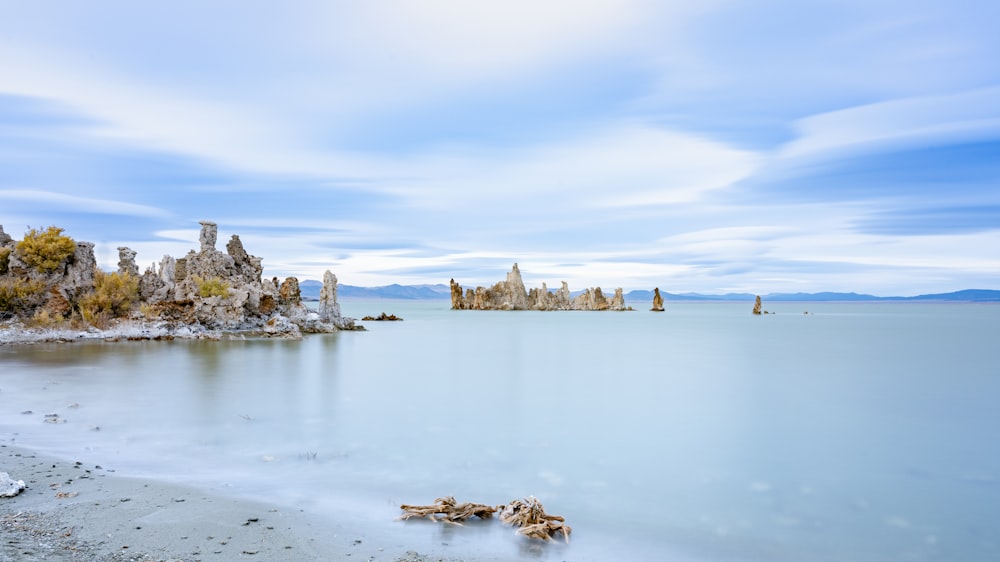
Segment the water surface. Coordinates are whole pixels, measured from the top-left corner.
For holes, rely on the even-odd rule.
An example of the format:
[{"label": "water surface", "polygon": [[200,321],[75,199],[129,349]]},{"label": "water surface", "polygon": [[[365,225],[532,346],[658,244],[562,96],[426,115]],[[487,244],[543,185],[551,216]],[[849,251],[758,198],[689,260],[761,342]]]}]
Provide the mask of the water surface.
[{"label": "water surface", "polygon": [[[779,314],[754,318],[747,303],[668,303],[668,312],[484,312],[447,310],[447,302],[344,302],[345,314],[359,317],[384,311],[405,317],[404,322],[365,322],[370,331],[286,340],[131,342],[0,347],[0,422],[5,438],[58,455],[115,466],[118,473],[174,480],[259,498],[319,513],[384,546],[452,556],[488,555],[531,560],[857,561],[922,560],[980,561],[1000,558],[1000,449],[995,445],[1000,401],[1000,306],[962,304],[778,303],[767,306]],[[538,546],[513,536],[496,522],[459,528],[396,522],[399,503],[429,503],[442,494],[489,504],[534,495],[575,528],[571,544]],[[66,424],[42,423],[48,413],[58,413]]]}]

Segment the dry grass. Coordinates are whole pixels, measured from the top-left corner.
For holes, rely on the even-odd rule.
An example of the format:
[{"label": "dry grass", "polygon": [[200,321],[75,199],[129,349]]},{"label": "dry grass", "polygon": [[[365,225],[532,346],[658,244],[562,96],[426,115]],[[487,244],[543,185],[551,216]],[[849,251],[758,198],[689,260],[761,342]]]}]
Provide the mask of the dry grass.
[{"label": "dry grass", "polygon": [[43,328],[55,328],[60,327],[66,324],[65,320],[62,316],[50,314],[49,311],[43,308],[35,312],[35,313],[27,324],[32,327]]}]

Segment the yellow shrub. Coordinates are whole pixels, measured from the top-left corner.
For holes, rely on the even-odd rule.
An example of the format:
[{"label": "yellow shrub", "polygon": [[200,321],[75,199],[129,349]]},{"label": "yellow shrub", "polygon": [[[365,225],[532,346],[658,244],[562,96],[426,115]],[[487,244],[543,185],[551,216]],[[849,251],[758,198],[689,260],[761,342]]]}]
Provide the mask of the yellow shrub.
[{"label": "yellow shrub", "polygon": [[0,248],[0,274],[4,274],[7,272],[9,264],[9,257],[12,249],[4,247],[5,248]]},{"label": "yellow shrub", "polygon": [[63,229],[51,225],[44,232],[32,228],[25,234],[24,239],[16,244],[18,255],[24,263],[44,273],[50,273],[54,271],[75,252],[76,245],[72,238],[62,235]]},{"label": "yellow shrub", "polygon": [[199,296],[206,298],[216,296],[224,297],[228,296],[230,284],[218,277],[212,277],[205,279],[193,274],[192,278],[197,286]]},{"label": "yellow shrub", "polygon": [[143,317],[147,320],[154,320],[160,317],[160,313],[159,309],[156,305],[145,303],[141,303],[139,309]]},{"label": "yellow shrub", "polygon": [[0,280],[0,312],[20,314],[30,311],[42,304],[46,286],[42,281],[29,281],[18,279],[16,280]]},{"label": "yellow shrub", "polygon": [[60,316],[56,315],[54,316],[49,314],[49,312],[44,308],[37,311],[33,316],[31,320],[30,325],[41,328],[50,328],[62,325],[66,321]]},{"label": "yellow shrub", "polygon": [[106,273],[100,270],[95,270],[94,291],[82,298],[79,302],[80,313],[87,322],[98,326],[106,324],[110,319],[123,317],[127,316],[133,303],[137,300],[139,279],[127,273]]}]

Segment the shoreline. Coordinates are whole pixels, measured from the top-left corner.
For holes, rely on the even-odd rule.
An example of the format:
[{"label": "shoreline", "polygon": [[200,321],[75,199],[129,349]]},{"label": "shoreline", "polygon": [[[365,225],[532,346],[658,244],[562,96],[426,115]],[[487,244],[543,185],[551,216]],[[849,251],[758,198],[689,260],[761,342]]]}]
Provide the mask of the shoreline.
[{"label": "shoreline", "polygon": [[70,343],[90,341],[130,341],[189,340],[290,339],[297,340],[313,333],[338,333],[344,331],[364,331],[364,327],[359,325],[353,330],[338,330],[331,332],[307,332],[299,330],[294,324],[284,322],[243,329],[238,328],[228,329],[207,328],[199,324],[173,324],[162,321],[125,320],[105,330],[92,327],[71,328],[65,327],[42,328],[25,326],[21,321],[12,321],[0,322],[0,346],[11,345],[24,345],[48,343]]},{"label": "shoreline", "polygon": [[394,560],[398,562],[428,562],[445,558],[425,556],[413,551],[393,552],[343,531],[339,525],[328,523],[301,511],[279,507],[266,502],[233,498],[213,491],[171,483],[116,475],[113,468],[84,464],[41,454],[23,446],[0,443],[0,470],[28,485],[18,496],[0,499],[0,560],[91,560],[115,562],[180,561],[253,559],[283,561],[360,560]]}]

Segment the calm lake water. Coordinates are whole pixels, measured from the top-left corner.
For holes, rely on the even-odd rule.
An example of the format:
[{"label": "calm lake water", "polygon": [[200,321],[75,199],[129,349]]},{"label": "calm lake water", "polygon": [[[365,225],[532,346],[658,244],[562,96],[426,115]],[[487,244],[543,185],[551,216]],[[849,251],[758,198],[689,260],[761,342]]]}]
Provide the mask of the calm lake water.
[{"label": "calm lake water", "polygon": [[[369,332],[306,337],[303,341],[135,342],[0,347],[0,433],[5,441],[117,469],[117,473],[183,482],[298,507],[330,518],[332,532],[350,533],[384,547],[453,556],[490,556],[531,560],[836,561],[981,561],[1000,560],[1000,306],[965,304],[764,303],[779,314],[753,318],[750,303],[668,303],[666,313],[637,312],[450,312],[447,302],[343,302],[344,314],[359,317],[384,311],[405,317],[404,322],[366,322]],[[494,505],[532,494],[574,527],[571,544],[533,545],[495,522],[459,528],[394,520],[400,503],[429,503],[443,495]],[[58,413],[67,423],[42,423],[49,413]]]}]

